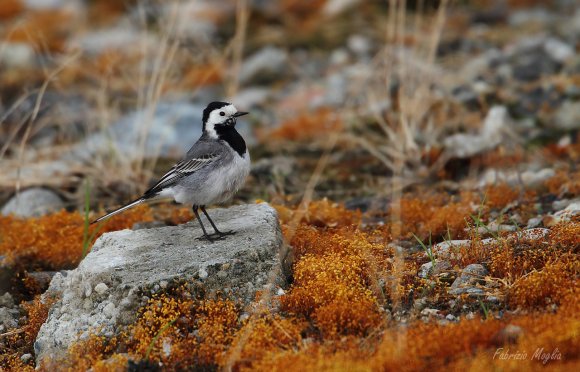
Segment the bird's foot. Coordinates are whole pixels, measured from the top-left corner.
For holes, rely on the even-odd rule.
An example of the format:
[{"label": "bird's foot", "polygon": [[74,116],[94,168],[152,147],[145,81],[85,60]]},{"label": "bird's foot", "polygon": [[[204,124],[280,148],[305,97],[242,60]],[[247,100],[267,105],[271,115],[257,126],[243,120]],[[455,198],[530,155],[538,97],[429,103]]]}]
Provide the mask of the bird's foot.
[{"label": "bird's foot", "polygon": [[221,238],[226,237],[224,236],[232,235],[236,234],[236,232],[231,230],[230,231],[222,232],[218,230],[213,234],[210,235],[213,236],[217,236]]},{"label": "bird's foot", "polygon": [[226,236],[230,235],[234,235],[235,233],[234,231],[230,231],[224,232],[218,231],[212,234],[205,234],[197,238],[197,240],[204,240],[208,241],[212,243],[217,240],[221,240],[225,239]]}]

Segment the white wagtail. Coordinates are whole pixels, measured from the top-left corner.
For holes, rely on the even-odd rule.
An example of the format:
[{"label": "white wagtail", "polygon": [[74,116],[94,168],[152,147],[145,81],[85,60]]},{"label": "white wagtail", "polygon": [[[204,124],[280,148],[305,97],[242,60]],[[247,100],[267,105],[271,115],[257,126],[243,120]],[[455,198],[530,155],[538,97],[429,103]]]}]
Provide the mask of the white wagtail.
[{"label": "white wagtail", "polygon": [[[205,209],[205,205],[221,203],[230,199],[244,183],[250,171],[250,157],[244,139],[235,128],[237,118],[248,113],[238,111],[233,104],[225,102],[212,102],[203,111],[203,125],[202,134],[198,141],[194,144],[183,159],[176,164],[152,187],[139,198],[99,218],[91,223],[98,222],[151,199],[171,196],[178,203],[191,205],[194,213],[202,228],[204,238],[210,241],[221,238],[234,232],[220,232]],[[208,234],[199,216],[198,208],[204,213],[214,230],[214,234]]]}]

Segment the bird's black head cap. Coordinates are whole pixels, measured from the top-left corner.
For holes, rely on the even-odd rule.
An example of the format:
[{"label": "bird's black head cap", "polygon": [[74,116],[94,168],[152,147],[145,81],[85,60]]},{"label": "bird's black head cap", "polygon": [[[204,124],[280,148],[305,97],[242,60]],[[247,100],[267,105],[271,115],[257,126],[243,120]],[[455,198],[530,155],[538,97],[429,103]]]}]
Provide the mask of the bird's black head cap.
[{"label": "bird's black head cap", "polygon": [[230,105],[232,103],[215,101],[208,104],[208,106],[203,110],[203,114],[202,121],[204,125],[207,121],[211,112],[217,109]]}]

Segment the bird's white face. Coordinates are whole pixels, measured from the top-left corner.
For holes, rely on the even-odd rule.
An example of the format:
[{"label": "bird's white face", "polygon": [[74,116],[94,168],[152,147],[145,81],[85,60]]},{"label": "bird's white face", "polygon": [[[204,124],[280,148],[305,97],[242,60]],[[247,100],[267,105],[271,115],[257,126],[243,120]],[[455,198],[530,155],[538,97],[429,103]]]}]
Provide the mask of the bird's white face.
[{"label": "bird's white face", "polygon": [[218,138],[215,128],[216,125],[235,125],[236,121],[236,117],[234,115],[238,112],[234,105],[230,104],[231,105],[224,106],[218,109],[214,109],[210,114],[205,125],[205,129],[209,136],[213,138]]}]

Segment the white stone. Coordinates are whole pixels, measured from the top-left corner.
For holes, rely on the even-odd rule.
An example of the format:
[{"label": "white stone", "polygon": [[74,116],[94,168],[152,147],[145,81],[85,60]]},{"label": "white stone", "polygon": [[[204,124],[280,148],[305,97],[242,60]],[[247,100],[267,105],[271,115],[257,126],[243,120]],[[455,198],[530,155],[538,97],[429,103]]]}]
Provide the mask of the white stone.
[{"label": "white stone", "polygon": [[[203,234],[196,220],[182,225],[138,230],[126,230],[104,234],[97,241],[90,252],[75,270],[70,271],[65,275],[55,275],[46,294],[61,295],[62,299],[54,304],[46,321],[41,328],[34,346],[37,362],[44,358],[59,357],[84,329],[104,334],[115,334],[124,326],[132,323],[137,315],[137,310],[146,303],[148,293],[162,282],[185,281],[200,283],[198,277],[205,270],[202,292],[211,295],[228,292],[231,299],[245,306],[254,301],[256,288],[274,278],[273,289],[284,285],[279,259],[279,250],[282,244],[282,236],[276,212],[270,205],[264,203],[237,206],[226,209],[213,209],[208,211],[217,226],[226,231],[233,230],[236,234],[211,243],[196,239]],[[99,285],[104,283],[109,288],[106,300],[98,296],[84,297],[86,288],[105,288]],[[222,277],[215,275],[217,271],[226,272]],[[93,306],[87,306],[87,298]],[[255,285],[248,286],[248,281]]]},{"label": "white stone", "polygon": [[2,42],[0,45],[0,64],[3,68],[12,67],[23,67],[30,66],[34,63],[34,59],[35,53],[33,48],[28,44],[24,43]]},{"label": "white stone", "polygon": [[100,295],[106,293],[109,288],[108,287],[106,284],[101,282],[94,287],[94,291]]},{"label": "white stone", "polygon": [[476,134],[465,134],[461,133],[450,136],[444,140],[444,146],[446,150],[451,156],[459,158],[468,158],[473,156],[490,150],[494,148],[502,142],[507,122],[507,109],[503,106],[494,106],[489,111],[485,119],[482,127],[480,133]]},{"label": "white stone", "polygon": [[36,187],[21,191],[12,197],[4,206],[1,211],[3,215],[7,215],[12,214],[19,217],[31,217],[38,216],[57,211],[64,208],[64,204],[59,196],[50,190]]}]

